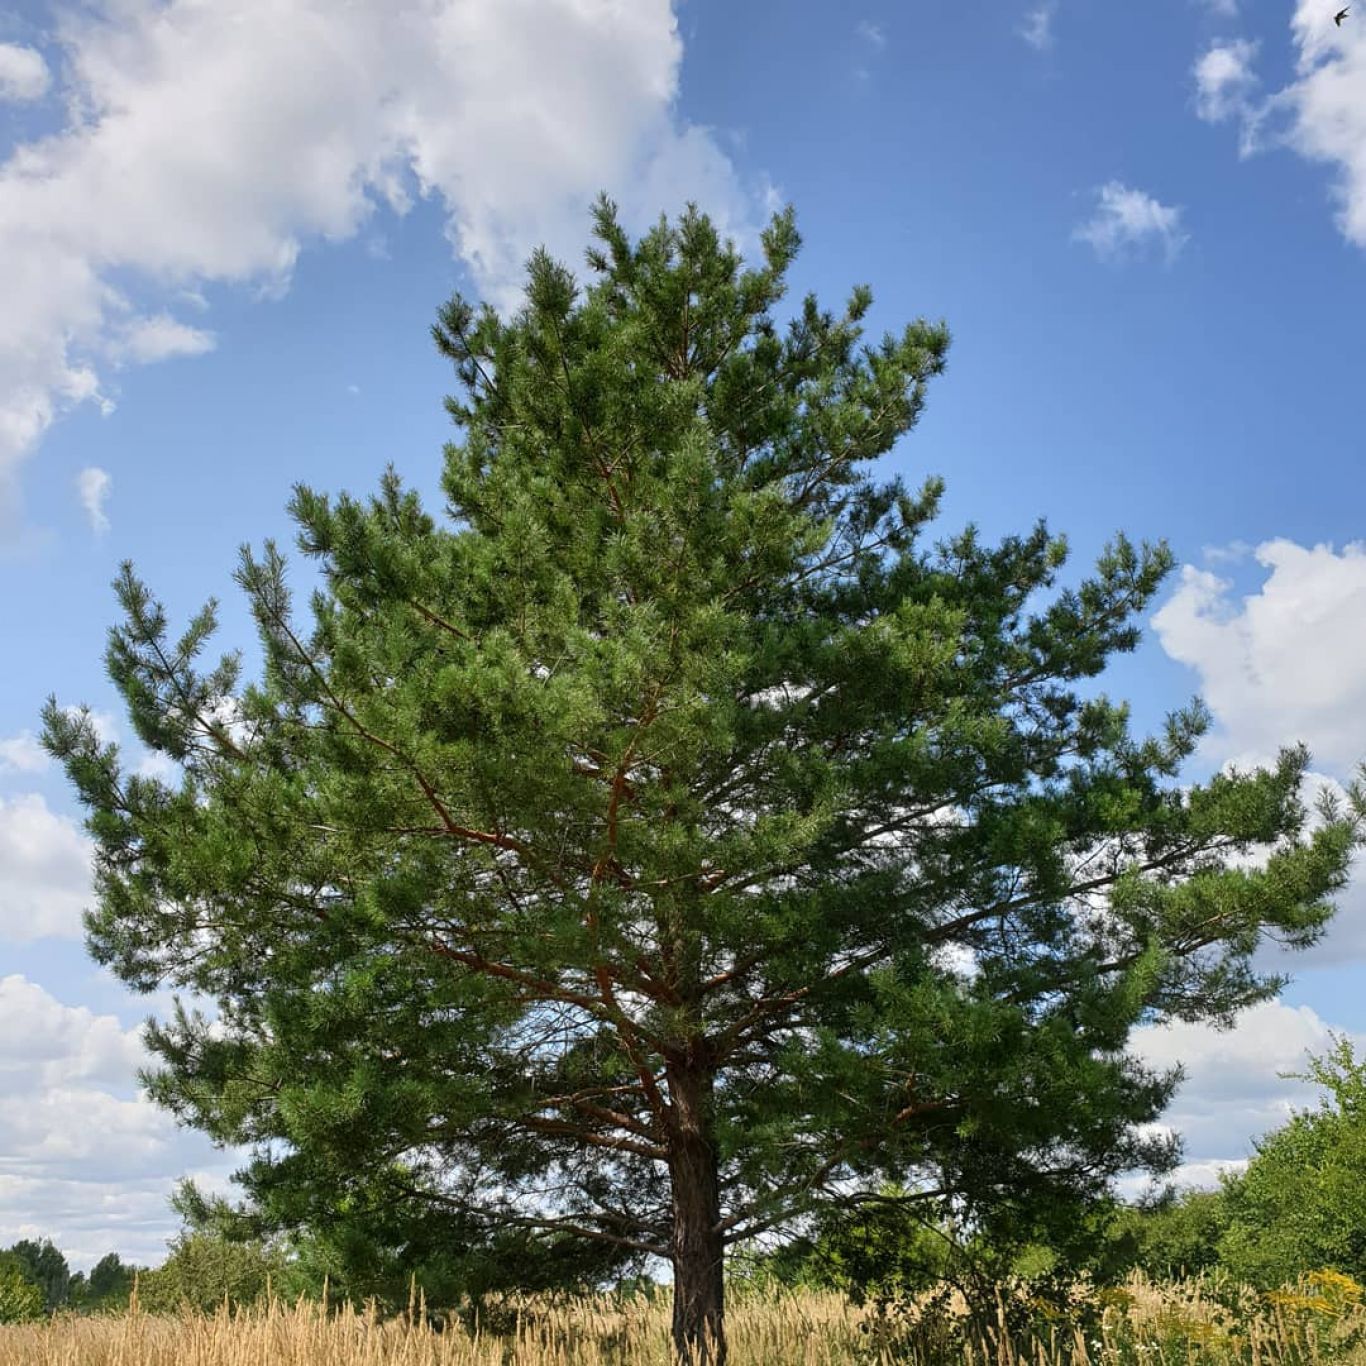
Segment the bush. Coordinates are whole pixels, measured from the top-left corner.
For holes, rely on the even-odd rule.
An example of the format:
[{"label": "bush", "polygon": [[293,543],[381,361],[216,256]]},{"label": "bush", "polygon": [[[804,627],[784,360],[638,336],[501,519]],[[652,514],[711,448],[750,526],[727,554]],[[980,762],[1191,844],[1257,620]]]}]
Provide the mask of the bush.
[{"label": "bush", "polygon": [[19,1323],[41,1319],[45,1312],[43,1291],[24,1275],[18,1267],[7,1261],[0,1263],[0,1324]]},{"label": "bush", "polygon": [[1289,1123],[1260,1141],[1245,1173],[1224,1182],[1229,1224],[1219,1244],[1220,1260],[1235,1277],[1266,1288],[1287,1284],[1309,1270],[1330,1269],[1366,1281],[1366,1061],[1357,1062],[1349,1041],[1339,1037],[1327,1055],[1311,1059],[1308,1078],[1320,1083],[1325,1093],[1317,1109],[1296,1114]]},{"label": "bush", "polygon": [[282,1255],[257,1243],[236,1243],[206,1231],[183,1235],[172,1243],[170,1255],[160,1268],[141,1274],[138,1281],[139,1305],[152,1312],[170,1312],[186,1307],[211,1312],[226,1301],[233,1306],[252,1305],[265,1297],[269,1284],[278,1283],[286,1264]]},{"label": "bush", "polygon": [[68,1301],[72,1276],[64,1255],[49,1239],[16,1241],[4,1256],[7,1261],[18,1268],[26,1280],[38,1287],[42,1296],[44,1308],[50,1312],[65,1305]]},{"label": "bush", "polygon": [[1116,1216],[1110,1236],[1125,1267],[1140,1269],[1153,1279],[1164,1280],[1192,1276],[1215,1268],[1219,1264],[1220,1244],[1229,1226],[1229,1204],[1224,1191],[1188,1189],[1166,1193],[1162,1198],[1146,1204],[1124,1207]]}]

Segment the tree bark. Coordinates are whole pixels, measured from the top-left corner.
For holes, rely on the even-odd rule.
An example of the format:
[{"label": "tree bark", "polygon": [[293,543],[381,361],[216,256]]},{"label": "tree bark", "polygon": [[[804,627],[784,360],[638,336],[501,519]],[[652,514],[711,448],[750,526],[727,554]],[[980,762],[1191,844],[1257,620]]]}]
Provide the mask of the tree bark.
[{"label": "tree bark", "polygon": [[668,1078],[673,1114],[669,1161],[673,1211],[672,1257],[674,1274],[673,1339],[676,1358],[681,1366],[725,1366],[727,1351],[724,1327],[724,1243],[720,1225],[720,1193],[717,1155],[712,1135],[711,1110],[712,1077],[704,1069],[669,1069]]}]

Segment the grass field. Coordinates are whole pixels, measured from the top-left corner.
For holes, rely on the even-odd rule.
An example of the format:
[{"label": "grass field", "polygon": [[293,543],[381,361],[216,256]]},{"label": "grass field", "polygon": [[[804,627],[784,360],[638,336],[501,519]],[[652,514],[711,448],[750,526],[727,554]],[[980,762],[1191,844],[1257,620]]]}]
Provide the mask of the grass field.
[{"label": "grass field", "polygon": [[[828,1293],[736,1294],[728,1316],[732,1366],[833,1366],[845,1363],[911,1362],[926,1366],[1220,1366],[1292,1366],[1336,1361],[1366,1366],[1366,1317],[1362,1288],[1346,1278],[1325,1273],[1288,1292],[1268,1296],[1217,1281],[1163,1287],[1138,1279],[1119,1290],[1077,1296],[1078,1318],[1037,1313],[1032,1332],[1007,1334],[1000,1316],[973,1329],[951,1301],[944,1316],[916,1323],[913,1312],[889,1320]],[[273,1304],[232,1314],[157,1316],[136,1311],[105,1317],[60,1316],[43,1323],[0,1327],[0,1366],[369,1366],[669,1366],[668,1299],[606,1297],[553,1303],[531,1300],[504,1304],[497,1326],[430,1328],[419,1314],[390,1319],[345,1307],[328,1313],[314,1303]]]}]

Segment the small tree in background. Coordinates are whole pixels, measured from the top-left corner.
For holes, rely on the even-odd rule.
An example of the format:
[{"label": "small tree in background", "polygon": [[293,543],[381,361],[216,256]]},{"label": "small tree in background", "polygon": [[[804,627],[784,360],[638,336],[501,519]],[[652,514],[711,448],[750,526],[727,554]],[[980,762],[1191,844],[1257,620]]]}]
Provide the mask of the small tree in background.
[{"label": "small tree in background", "polygon": [[173,1312],[185,1307],[211,1312],[225,1303],[248,1306],[264,1298],[269,1283],[278,1282],[287,1265],[283,1255],[260,1244],[231,1240],[206,1232],[187,1231],[172,1241],[167,1258],[161,1266],[138,1275],[139,1305],[152,1312]]},{"label": "small tree in background", "polygon": [[1138,1267],[1155,1279],[1170,1279],[1196,1275],[1219,1265],[1219,1245],[1229,1223],[1228,1201],[1221,1190],[1186,1189],[1165,1191],[1159,1199],[1120,1209],[1108,1231],[1114,1260],[1123,1267]]},{"label": "small tree in background", "polygon": [[35,1240],[27,1239],[14,1243],[9,1250],[9,1255],[22,1269],[26,1276],[41,1292],[45,1309],[49,1312],[65,1305],[69,1297],[72,1277],[66,1258],[49,1239]]},{"label": "small tree in background", "polygon": [[181,765],[179,787],[127,770],[89,721],[48,706],[45,743],[67,765],[97,842],[98,906],[87,922],[91,952],[137,989],[179,985],[217,1001],[217,1026],[183,1010],[151,1031],[154,1097],[220,1141],[257,1147],[242,1180],[266,1220],[298,1227],[357,1189],[382,1192],[387,1221],[447,1222],[452,1247],[523,1230],[548,1257],[592,1245],[672,1262],[677,1353],[722,1362],[725,1248],[899,1183],[904,1206],[1004,1241],[1054,1241],[1117,1171],[1171,1161],[1171,1146],[1143,1136],[1174,1086],[1124,1052],[1135,1023],[1166,1018],[1224,1021],[1277,988],[1249,967],[1265,932],[1301,946],[1320,936],[1358,840],[1360,807],[1329,809],[1311,832],[1300,796],[1306,753],[1190,787],[1176,781],[1207,723],[1195,705],[1147,740],[1088,682],[1139,639],[1138,621],[1172,564],[1167,550],[1116,540],[1081,585],[1060,587],[1065,545],[1040,525],[990,546],[973,530],[930,542],[942,485],[873,479],[869,467],[913,428],[948,349],[944,327],[920,322],[865,345],[866,288],[835,314],[807,298],[785,330],[772,317],[799,241],[790,213],[772,221],[753,270],[694,211],[632,243],[604,202],[586,290],[543,254],[532,261],[523,311],[510,322],[453,299],[435,330],[460,384],[442,478],[450,520],[439,524],[391,473],[372,502],[296,490],[300,547],[322,573],[308,622],[294,610],[281,554],[244,552],[238,577],[259,623],[264,672],[244,687],[235,656],[204,669],[212,605],[176,637],[151,592],[125,566],[107,662],[143,744]]},{"label": "small tree in background", "polygon": [[46,1312],[42,1290],[26,1274],[22,1263],[10,1254],[0,1252],[0,1324],[22,1323],[41,1319]]},{"label": "small tree in background", "polygon": [[1288,1124],[1261,1139],[1245,1172],[1225,1180],[1223,1193],[1229,1223],[1219,1246],[1221,1260],[1235,1276],[1268,1287],[1292,1281],[1307,1271],[1333,1268],[1366,1283],[1366,1060],[1356,1059],[1350,1039],[1338,1036],[1327,1054],[1311,1058],[1307,1075],[1299,1079],[1315,1081],[1325,1092],[1317,1109],[1296,1113]]},{"label": "small tree in background", "polygon": [[127,1300],[137,1268],[124,1263],[116,1252],[107,1254],[96,1263],[86,1280],[85,1293],[86,1303],[92,1307],[118,1305]]}]

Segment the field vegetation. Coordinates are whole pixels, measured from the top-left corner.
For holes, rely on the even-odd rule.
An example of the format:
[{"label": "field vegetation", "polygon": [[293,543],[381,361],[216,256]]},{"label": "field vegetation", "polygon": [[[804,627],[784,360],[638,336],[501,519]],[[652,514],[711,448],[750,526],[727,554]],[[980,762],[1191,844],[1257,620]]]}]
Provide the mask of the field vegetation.
[{"label": "field vegetation", "polygon": [[[975,1316],[959,1294],[931,1293],[899,1305],[859,1305],[831,1291],[749,1288],[733,1295],[729,1331],[730,1359],[739,1366],[833,1366],[837,1363],[963,1363],[969,1366],[1304,1366],[1322,1362],[1366,1363],[1366,1312],[1361,1285],[1338,1272],[1308,1275],[1296,1288],[1265,1293],[1217,1274],[1161,1284],[1136,1273],[1121,1286],[1098,1290],[1078,1282],[1064,1311],[1004,1287],[992,1312]],[[617,1295],[504,1298],[486,1307],[485,1317],[441,1319],[429,1315],[419,1293],[399,1315],[383,1315],[374,1301],[362,1308],[301,1298],[292,1305],[270,1294],[254,1305],[150,1315],[133,1295],[126,1311],[85,1316],[68,1313],[0,1330],[0,1366],[249,1366],[274,1362],[284,1366],[608,1366],[666,1366],[674,1360],[668,1297],[639,1291]]]},{"label": "field vegetation", "polygon": [[[1308,1075],[1322,1087],[1321,1102],[1262,1139],[1249,1166],[1214,1190],[1169,1191],[1140,1203],[1099,1206],[1067,1250],[1036,1243],[1004,1257],[970,1233],[916,1223],[895,1198],[843,1218],[825,1217],[779,1247],[734,1259],[727,1288],[732,1363],[961,1363],[965,1366],[1307,1366],[1366,1362],[1366,1237],[1349,1198],[1360,1186],[1366,1067],[1340,1039],[1325,1056],[1311,1059]],[[564,1363],[664,1366],[677,1355],[667,1289],[641,1277],[594,1290],[590,1268],[572,1291],[508,1292],[506,1276],[491,1274],[429,1297],[413,1272],[402,1291],[395,1266],[376,1266],[367,1279],[328,1272],[325,1244],[233,1241],[206,1226],[186,1229],[158,1268],[136,1268],[110,1253],[87,1274],[74,1272],[51,1242],[26,1240],[0,1252],[0,1366],[180,1366],[245,1366],[250,1363],[554,1366]]]}]

